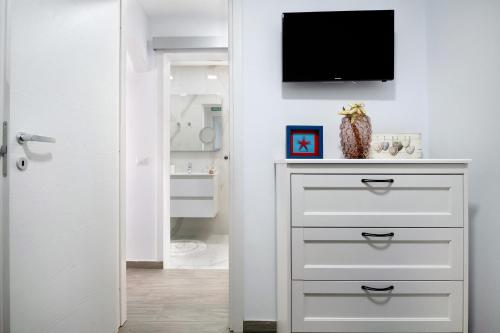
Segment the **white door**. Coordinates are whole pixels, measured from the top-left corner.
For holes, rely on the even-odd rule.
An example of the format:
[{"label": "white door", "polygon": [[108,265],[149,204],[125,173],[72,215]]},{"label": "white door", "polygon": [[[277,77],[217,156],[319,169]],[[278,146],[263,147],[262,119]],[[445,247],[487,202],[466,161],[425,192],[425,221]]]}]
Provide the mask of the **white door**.
[{"label": "white door", "polygon": [[[119,255],[118,251],[119,189],[119,70],[120,0],[9,0],[10,44],[8,48],[10,92],[9,123],[9,197],[10,325],[12,333],[102,333],[117,332],[119,316]],[[15,136],[20,132],[56,138],[56,143],[40,142],[17,143]],[[15,166],[19,158],[26,158],[27,168],[22,172]]]}]

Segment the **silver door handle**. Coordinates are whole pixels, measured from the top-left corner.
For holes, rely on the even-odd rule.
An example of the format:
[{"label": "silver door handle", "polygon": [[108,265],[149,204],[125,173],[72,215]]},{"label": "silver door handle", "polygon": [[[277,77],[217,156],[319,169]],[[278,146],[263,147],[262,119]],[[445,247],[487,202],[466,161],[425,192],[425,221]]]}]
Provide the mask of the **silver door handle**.
[{"label": "silver door handle", "polygon": [[42,136],[29,134],[21,132],[16,135],[16,136],[18,143],[23,144],[29,141],[41,142],[54,143],[56,142],[56,139],[51,137]]}]

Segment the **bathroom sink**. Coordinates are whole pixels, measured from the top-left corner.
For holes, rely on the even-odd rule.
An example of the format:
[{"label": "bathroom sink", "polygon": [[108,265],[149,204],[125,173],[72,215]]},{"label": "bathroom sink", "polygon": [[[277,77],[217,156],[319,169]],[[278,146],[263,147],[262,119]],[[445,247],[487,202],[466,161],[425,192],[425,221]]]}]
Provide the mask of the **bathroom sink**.
[{"label": "bathroom sink", "polygon": [[207,172],[194,172],[190,173],[186,172],[177,172],[175,173],[171,173],[171,178],[193,177],[213,177],[217,174],[210,174]]}]

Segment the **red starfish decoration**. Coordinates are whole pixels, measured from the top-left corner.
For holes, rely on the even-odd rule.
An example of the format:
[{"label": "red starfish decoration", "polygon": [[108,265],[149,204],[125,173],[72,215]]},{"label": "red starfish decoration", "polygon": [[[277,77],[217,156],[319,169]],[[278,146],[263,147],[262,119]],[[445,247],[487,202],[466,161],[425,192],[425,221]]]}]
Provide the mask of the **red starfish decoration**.
[{"label": "red starfish decoration", "polygon": [[307,147],[310,143],[310,141],[306,141],[305,136],[301,139],[303,140],[298,141],[299,145],[300,143],[299,150],[302,150],[303,148],[307,151],[308,151],[308,147]]}]

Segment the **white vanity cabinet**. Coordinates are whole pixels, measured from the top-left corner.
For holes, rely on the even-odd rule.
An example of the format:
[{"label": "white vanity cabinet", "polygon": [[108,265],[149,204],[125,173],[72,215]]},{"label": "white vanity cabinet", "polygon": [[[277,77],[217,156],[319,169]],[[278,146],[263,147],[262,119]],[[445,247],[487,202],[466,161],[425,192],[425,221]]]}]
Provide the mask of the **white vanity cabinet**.
[{"label": "white vanity cabinet", "polygon": [[171,174],[170,181],[170,217],[177,218],[214,218],[218,212],[218,179],[216,174],[200,173],[186,173],[182,174]]},{"label": "white vanity cabinet", "polygon": [[277,269],[277,308],[279,333],[301,332],[305,333],[322,332],[439,332],[456,333],[467,332],[468,277],[467,262],[468,245],[467,160],[284,160],[276,163]]}]

